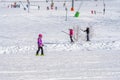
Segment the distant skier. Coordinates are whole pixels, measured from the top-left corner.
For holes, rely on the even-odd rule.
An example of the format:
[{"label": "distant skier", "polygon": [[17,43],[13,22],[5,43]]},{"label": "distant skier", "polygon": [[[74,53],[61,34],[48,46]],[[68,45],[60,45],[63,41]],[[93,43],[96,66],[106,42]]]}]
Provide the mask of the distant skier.
[{"label": "distant skier", "polygon": [[94,10],[94,14],[96,14],[96,10]]},{"label": "distant skier", "polygon": [[93,10],[91,10],[91,14],[93,14]]},{"label": "distant skier", "polygon": [[47,5],[47,10],[49,10],[49,7]]},{"label": "distant skier", "polygon": [[38,10],[40,10],[40,6],[38,4]]},{"label": "distant skier", "polygon": [[64,8],[66,5],[66,0],[63,5]]},{"label": "distant skier", "polygon": [[41,50],[41,55],[44,55],[43,50],[43,45],[42,38],[42,34],[39,34],[38,39],[38,43],[37,41],[38,45],[38,49],[36,53],[36,56],[40,55],[39,54],[40,48]]},{"label": "distant skier", "polygon": [[86,35],[87,41],[91,41],[89,40],[89,36],[90,30],[88,26],[85,31],[84,29],[84,32],[86,32]]},{"label": "distant skier", "polygon": [[55,10],[57,10],[57,6],[56,5]]},{"label": "distant skier", "polygon": [[73,29],[69,29],[69,33],[71,42],[75,42],[73,40],[73,36],[74,32]]},{"label": "distant skier", "polygon": [[103,16],[105,13],[105,7],[103,10]]},{"label": "distant skier", "polygon": [[105,14],[105,10],[106,4],[104,2],[103,14],[104,15]]}]

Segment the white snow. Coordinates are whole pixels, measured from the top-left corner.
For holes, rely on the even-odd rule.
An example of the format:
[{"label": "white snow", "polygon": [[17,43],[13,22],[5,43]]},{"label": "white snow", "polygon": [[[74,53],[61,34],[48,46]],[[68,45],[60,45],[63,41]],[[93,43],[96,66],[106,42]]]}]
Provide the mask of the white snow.
[{"label": "white snow", "polygon": [[[68,14],[67,22],[65,20],[66,12],[63,6],[63,2],[55,2],[55,6],[57,6],[59,10],[46,10],[46,6],[50,6],[50,3],[40,2],[41,3],[36,2],[30,3],[33,5],[40,5],[40,11],[34,6],[30,6],[30,13],[23,10],[23,6],[20,8],[6,8],[12,3],[8,3],[2,2],[0,4],[0,80],[107,80],[105,79],[112,80],[119,80],[120,76],[120,39],[120,11],[119,7],[120,1],[118,0],[105,0],[106,6],[106,13],[104,16],[102,13],[103,5],[102,7],[103,1],[94,2],[96,1],[84,1],[80,10],[80,17],[77,18],[73,16],[78,9],[80,2],[75,2],[75,11],[73,12],[70,11],[71,6],[71,2],[67,2]],[[68,31],[69,28],[78,27],[84,30],[87,26],[91,26],[91,33],[90,37],[91,41],[86,43],[86,34],[80,30],[80,36],[79,41],[74,43],[75,44],[70,44],[69,36],[61,31],[69,32]],[[35,56],[37,48],[37,38],[39,33],[43,33],[44,48],[44,52],[45,56]],[[96,10],[97,14],[95,15],[90,13],[91,10]],[[27,3],[23,3],[24,7]],[[97,8],[96,6],[97,3]]]}]

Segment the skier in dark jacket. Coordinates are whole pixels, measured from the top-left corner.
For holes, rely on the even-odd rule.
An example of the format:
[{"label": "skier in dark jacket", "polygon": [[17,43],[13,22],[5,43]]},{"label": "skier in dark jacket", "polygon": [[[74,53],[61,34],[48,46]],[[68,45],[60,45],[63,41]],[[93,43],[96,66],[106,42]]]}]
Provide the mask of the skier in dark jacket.
[{"label": "skier in dark jacket", "polygon": [[86,32],[87,36],[86,34],[87,41],[91,41],[89,40],[89,36],[90,30],[88,26],[86,29],[86,30],[83,31]]}]

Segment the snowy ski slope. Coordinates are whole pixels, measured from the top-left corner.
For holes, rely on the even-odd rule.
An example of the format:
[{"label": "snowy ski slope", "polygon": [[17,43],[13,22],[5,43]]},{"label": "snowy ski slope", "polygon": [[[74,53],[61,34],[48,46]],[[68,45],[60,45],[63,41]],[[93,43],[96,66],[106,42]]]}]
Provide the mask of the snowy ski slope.
[{"label": "snowy ski slope", "polygon": [[[118,0],[112,0],[108,1],[105,0],[106,6],[106,13],[104,16],[102,13],[103,5],[102,1],[94,2],[96,1],[84,1],[80,10],[80,17],[77,18],[73,17],[75,13],[78,9],[80,3],[75,1],[75,11],[73,12],[70,11],[71,3],[67,1],[68,14],[68,18],[66,22],[65,19],[66,12],[65,11],[65,7],[63,7],[63,2],[55,2],[55,6],[57,6],[59,10],[46,10],[46,6],[50,6],[50,3],[37,3],[33,2],[32,5],[40,5],[40,11],[34,6],[30,6],[30,13],[24,11],[22,6],[19,8],[8,8],[6,7],[12,3],[0,3],[0,80],[108,80],[119,80],[120,78],[120,41],[120,11],[119,7],[120,1]],[[69,36],[62,32],[63,31],[68,32],[68,28],[78,27],[84,30],[87,26],[91,26],[91,42],[86,42],[85,38],[86,34],[80,30],[80,36],[78,41],[73,44],[70,44]],[[45,56],[35,56],[37,48],[37,38],[39,33],[43,33],[44,48],[44,52]],[[90,13],[91,10],[96,10],[97,14],[95,15]],[[27,4],[23,3],[25,5]]]}]

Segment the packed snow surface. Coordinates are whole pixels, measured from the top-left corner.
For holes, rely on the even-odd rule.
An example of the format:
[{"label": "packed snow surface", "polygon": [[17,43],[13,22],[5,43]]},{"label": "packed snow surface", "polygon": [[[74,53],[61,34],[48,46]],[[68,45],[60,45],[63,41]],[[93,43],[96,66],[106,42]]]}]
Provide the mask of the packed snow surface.
[{"label": "packed snow surface", "polygon": [[[90,0],[92,1],[83,1],[83,4],[80,0],[75,2],[75,11],[70,11],[71,6],[71,2],[66,2],[66,8],[68,9],[67,14],[67,21],[66,18],[66,14],[65,7],[63,7],[63,2],[55,2],[54,5],[57,6],[57,10],[53,9],[47,10],[46,7],[49,6],[50,8],[50,2],[47,3],[43,2],[32,2],[30,8],[29,14],[28,11],[23,9],[25,7],[26,9],[26,3],[24,2],[22,6],[20,2],[16,3],[21,5],[21,8],[10,8],[10,5],[14,3],[10,2],[1,2],[0,5],[0,80],[108,80],[119,80],[120,78],[120,40],[120,4],[120,0],[104,0],[106,5],[105,7],[106,11],[104,16],[103,13],[103,2],[98,0],[99,1]],[[74,27],[75,29],[78,28],[84,30],[88,27],[90,27],[90,40],[88,43],[86,40],[86,33],[80,30],[79,31],[79,39],[74,43],[70,43],[69,35],[67,34],[69,29]],[[39,33],[43,33],[44,51],[45,56],[35,56],[37,49],[37,39]],[[75,13],[79,8],[80,15],[78,18],[74,17]],[[91,10],[96,10],[96,14],[91,14]],[[40,10],[38,10],[38,5],[40,5]]]}]

